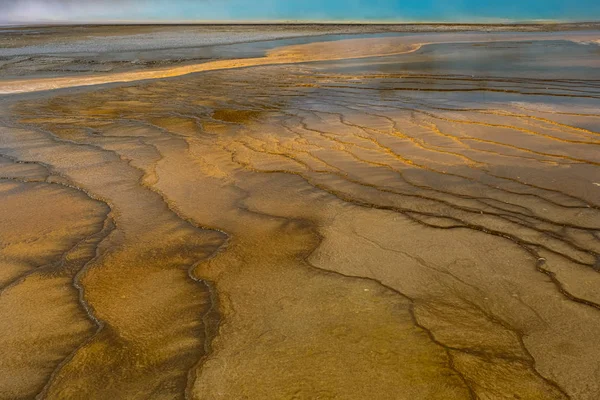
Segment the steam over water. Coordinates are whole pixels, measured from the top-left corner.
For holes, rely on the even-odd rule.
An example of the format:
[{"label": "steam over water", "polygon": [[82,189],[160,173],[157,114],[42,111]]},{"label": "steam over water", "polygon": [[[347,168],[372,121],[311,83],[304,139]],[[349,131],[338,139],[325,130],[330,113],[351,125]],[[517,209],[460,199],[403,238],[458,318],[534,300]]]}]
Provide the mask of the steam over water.
[{"label": "steam over water", "polygon": [[[598,31],[579,34],[495,36],[455,35],[400,37],[379,36],[278,47],[263,55],[186,65],[186,74],[173,74],[175,67],[86,75],[74,73],[52,81],[60,90],[51,91],[47,75],[0,82],[6,93],[25,91],[26,95],[7,94],[0,101],[0,291],[0,398],[130,398],[269,399],[273,398],[410,399],[597,399],[600,392],[600,169],[600,51],[594,42]],[[114,74],[128,74],[127,84]]]},{"label": "steam over water", "polygon": [[512,21],[554,20],[593,21],[600,17],[600,6],[596,0],[526,0],[505,0],[501,2],[470,0],[403,0],[379,0],[375,2],[362,0],[330,0],[326,2],[318,0],[272,0],[266,1],[236,0],[25,0],[0,0],[3,12],[0,16],[0,23],[41,23],[53,21],[72,23],[91,22],[99,23],[113,21],[146,23],[151,22],[214,21],[364,21],[417,22],[428,21],[475,22],[482,23]]}]

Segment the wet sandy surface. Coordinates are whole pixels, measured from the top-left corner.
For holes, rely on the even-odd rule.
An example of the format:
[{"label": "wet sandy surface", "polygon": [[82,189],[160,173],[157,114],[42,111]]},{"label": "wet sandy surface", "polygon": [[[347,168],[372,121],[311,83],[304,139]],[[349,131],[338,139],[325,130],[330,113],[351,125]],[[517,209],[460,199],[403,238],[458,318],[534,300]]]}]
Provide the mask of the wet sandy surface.
[{"label": "wet sandy surface", "polygon": [[176,73],[134,70],[130,83],[102,85],[115,80],[100,74],[93,86],[38,92],[39,78],[19,83],[34,92],[0,97],[0,313],[3,323],[0,329],[0,398],[105,399],[244,399],[597,399],[600,394],[600,150],[600,53],[594,41],[600,33],[515,34],[474,40],[472,34],[444,34],[442,39],[385,37],[358,38],[266,49],[264,56],[212,61],[212,68]]},{"label": "wet sandy surface", "polygon": [[50,76],[54,77],[63,75],[109,73],[176,66],[184,64],[196,64],[217,59],[236,59],[262,56],[266,50],[284,45],[307,43],[317,36],[321,40],[357,38],[368,34],[409,35],[420,33],[461,32],[534,32],[559,33],[565,31],[577,32],[599,30],[600,24],[596,23],[581,24],[503,25],[430,25],[424,24],[412,25],[378,24],[362,25],[358,24],[234,25],[193,25],[171,26],[160,25],[114,26],[60,26],[0,27],[0,77],[7,78]]},{"label": "wet sandy surface", "polygon": [[[597,47],[598,32],[585,32],[581,33],[552,34],[512,33],[480,34],[480,33],[397,36],[382,37],[344,38],[337,40],[289,45],[284,41],[281,46],[268,49],[259,57],[238,58],[209,61],[197,64],[189,64],[167,68],[139,68],[132,71],[90,75],[71,74],[66,76],[46,77],[32,77],[24,79],[6,79],[0,81],[0,94],[13,94],[114,83],[122,83],[181,76],[197,72],[254,67],[258,66],[301,63],[334,60],[358,59],[398,55],[416,52],[424,46],[448,43],[454,44],[471,43],[475,46],[489,47],[501,43],[512,48],[506,43],[533,40],[544,42],[558,42],[567,40],[582,45],[591,45],[594,51]],[[571,61],[563,60],[563,67],[569,67],[573,65]],[[594,66],[599,63],[596,57],[588,61]],[[401,62],[409,62],[412,60],[408,59]]]}]

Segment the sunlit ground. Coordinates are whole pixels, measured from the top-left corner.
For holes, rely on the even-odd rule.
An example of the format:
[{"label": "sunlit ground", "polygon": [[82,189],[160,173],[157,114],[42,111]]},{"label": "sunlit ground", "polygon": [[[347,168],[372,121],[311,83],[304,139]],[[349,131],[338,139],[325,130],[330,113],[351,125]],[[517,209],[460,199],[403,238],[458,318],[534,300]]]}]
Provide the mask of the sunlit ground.
[{"label": "sunlit ground", "polygon": [[[0,220],[0,398],[107,399],[598,399],[600,395],[600,62],[599,31],[580,32],[387,34],[239,44],[202,50],[207,58],[195,59],[187,51],[181,62],[119,66],[114,60],[85,63],[71,54],[57,71],[45,69],[38,54],[31,70],[15,67],[14,54],[0,83]],[[93,69],[78,71],[64,65],[93,65]]]}]

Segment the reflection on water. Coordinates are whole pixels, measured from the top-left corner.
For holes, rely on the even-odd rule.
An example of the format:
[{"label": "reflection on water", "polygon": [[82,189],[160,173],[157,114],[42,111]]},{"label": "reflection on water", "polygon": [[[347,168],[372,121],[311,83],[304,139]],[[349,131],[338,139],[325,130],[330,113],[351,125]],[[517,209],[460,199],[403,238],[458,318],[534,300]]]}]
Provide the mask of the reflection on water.
[{"label": "reflection on water", "polygon": [[[90,75],[72,73],[90,61],[82,60],[76,64],[70,74],[64,75],[64,70],[57,70],[60,75],[51,78],[33,76],[27,79],[10,79],[0,82],[0,93],[10,94],[120,82],[128,82],[179,76],[197,72],[267,65],[273,65],[324,61],[357,60],[375,57],[382,59],[388,56],[397,56],[411,53],[435,44],[468,43],[472,46],[494,47],[494,42],[515,43],[535,40],[541,43],[555,41],[559,38],[555,33],[507,33],[485,34],[471,32],[458,34],[384,35],[367,35],[350,39],[344,39],[339,36],[328,37],[332,40],[304,39],[306,43],[292,44],[285,40],[274,41],[262,46],[249,44],[249,51],[244,58],[239,45],[233,47],[234,51],[228,53],[229,46],[219,46],[199,51],[208,51],[207,56],[214,56],[216,60],[200,63],[183,63],[182,60],[199,60],[189,55],[173,60],[167,59],[141,61],[137,58],[132,64],[142,64],[137,68],[118,68],[112,72],[112,66],[100,71],[110,73]],[[580,46],[597,47],[588,43],[594,43],[597,36],[594,32],[564,32],[560,37],[564,41],[569,40],[576,43]],[[447,55],[420,55],[423,62],[422,69],[429,70],[448,57]],[[45,64],[50,61],[33,59],[34,63]],[[475,58],[485,56],[482,52],[476,52]],[[125,54],[123,59],[131,59],[131,54]],[[509,57],[514,58],[516,54],[512,51]],[[596,66],[595,60],[591,60],[592,67]],[[416,58],[404,61],[415,62]],[[375,60],[375,64],[381,64],[380,60]],[[173,52],[182,51],[174,48]],[[67,63],[74,61],[67,58]],[[167,66],[159,67],[164,62]],[[243,58],[235,58],[236,54]],[[152,68],[144,68],[149,64]],[[9,61],[8,65],[15,64]]]},{"label": "reflection on water", "polygon": [[[398,44],[393,37],[341,43],[329,61],[303,62],[311,50],[329,51],[328,43],[278,49],[274,57],[295,59],[293,63],[220,70],[124,85],[6,99],[0,132],[0,190],[4,191],[0,233],[12,244],[1,251],[10,264],[0,303],[3,319],[16,322],[0,330],[1,366],[12,373],[0,379],[0,397],[97,398],[198,398],[202,399],[327,398],[372,398],[451,399],[456,398],[595,399],[600,391],[598,372],[600,315],[600,280],[599,81],[597,48],[560,40],[431,44],[409,54],[337,60],[365,48],[382,55]],[[34,215],[14,213],[20,203],[38,210]],[[31,303],[56,306],[31,308]]]},{"label": "reflection on water", "polygon": [[360,60],[346,60],[347,67],[339,70],[339,64],[331,66],[341,72],[359,71],[368,72],[397,73],[401,72],[452,75],[472,75],[476,77],[532,77],[554,79],[562,77],[598,80],[599,76],[600,60],[600,45],[585,45],[563,40],[505,42],[501,40],[493,42],[432,44],[423,47],[414,54],[407,56],[402,55]]}]

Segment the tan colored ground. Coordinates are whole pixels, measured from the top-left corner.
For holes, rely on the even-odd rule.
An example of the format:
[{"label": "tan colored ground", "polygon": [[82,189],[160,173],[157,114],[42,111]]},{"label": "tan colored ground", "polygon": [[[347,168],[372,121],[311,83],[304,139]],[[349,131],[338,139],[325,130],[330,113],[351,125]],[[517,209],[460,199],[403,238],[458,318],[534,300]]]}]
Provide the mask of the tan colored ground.
[{"label": "tan colored ground", "polygon": [[[349,62],[339,59],[403,53],[411,49],[397,39],[360,39],[335,45],[323,43],[283,48],[257,60],[219,61],[203,73],[72,93],[64,91],[23,99],[7,98],[0,119],[0,191],[0,226],[2,275],[17,280],[0,290],[0,316],[10,324],[0,327],[0,398],[99,399],[569,399],[596,400],[600,394],[600,204],[598,84],[589,78],[547,80],[540,77],[479,77],[383,70],[361,72],[378,58]],[[425,56],[409,52],[403,56],[417,62]],[[309,64],[308,56],[330,62]]]},{"label": "tan colored ground", "polygon": [[[264,57],[220,60],[158,69],[144,69],[128,72],[120,72],[90,75],[77,75],[56,77],[0,80],[0,94],[10,94],[34,92],[56,89],[115,83],[122,83],[181,76],[199,72],[273,65],[378,57],[410,53],[419,50],[424,44],[451,43],[469,43],[473,41],[483,43],[499,41],[510,42],[529,40],[556,40],[557,36],[550,36],[546,34],[518,33],[489,35],[467,34],[442,34],[427,36],[413,36],[405,37],[349,39],[288,46],[268,51]],[[578,42],[590,42],[598,39],[598,33],[580,32],[570,32],[563,35],[563,39]]]}]

